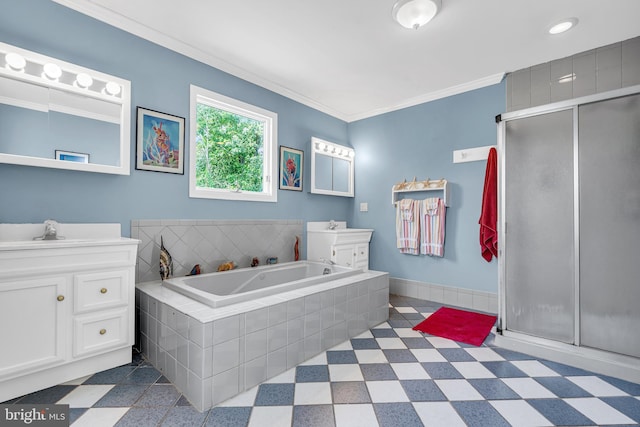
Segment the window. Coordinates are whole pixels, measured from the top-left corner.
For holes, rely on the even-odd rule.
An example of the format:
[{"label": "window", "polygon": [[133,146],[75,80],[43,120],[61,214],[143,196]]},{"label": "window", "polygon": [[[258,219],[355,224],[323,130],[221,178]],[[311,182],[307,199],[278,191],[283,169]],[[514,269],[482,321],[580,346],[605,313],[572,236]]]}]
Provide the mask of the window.
[{"label": "window", "polygon": [[277,202],[277,114],[192,85],[191,89],[190,140],[190,156],[189,197],[200,198],[273,202]]}]

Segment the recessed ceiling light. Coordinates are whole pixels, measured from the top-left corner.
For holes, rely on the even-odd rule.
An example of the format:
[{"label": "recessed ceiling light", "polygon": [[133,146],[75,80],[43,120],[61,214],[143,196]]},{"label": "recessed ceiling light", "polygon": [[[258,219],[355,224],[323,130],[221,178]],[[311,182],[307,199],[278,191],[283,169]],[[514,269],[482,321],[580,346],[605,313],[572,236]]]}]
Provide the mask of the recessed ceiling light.
[{"label": "recessed ceiling light", "polygon": [[576,26],[578,22],[578,18],[567,18],[555,24],[549,28],[548,32],[553,35],[563,33],[567,31]]}]

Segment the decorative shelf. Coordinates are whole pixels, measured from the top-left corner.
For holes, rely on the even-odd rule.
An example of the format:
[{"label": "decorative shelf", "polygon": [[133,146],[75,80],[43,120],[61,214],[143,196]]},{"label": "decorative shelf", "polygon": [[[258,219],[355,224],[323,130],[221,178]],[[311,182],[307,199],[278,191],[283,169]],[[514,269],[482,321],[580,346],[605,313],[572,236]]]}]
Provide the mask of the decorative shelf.
[{"label": "decorative shelf", "polygon": [[398,201],[398,194],[403,193],[418,192],[443,191],[443,198],[445,206],[449,207],[449,199],[448,182],[446,179],[432,180],[428,179],[421,181],[416,181],[415,176],[413,181],[407,182],[406,179],[401,183],[395,184],[392,188],[392,204],[395,205]]}]

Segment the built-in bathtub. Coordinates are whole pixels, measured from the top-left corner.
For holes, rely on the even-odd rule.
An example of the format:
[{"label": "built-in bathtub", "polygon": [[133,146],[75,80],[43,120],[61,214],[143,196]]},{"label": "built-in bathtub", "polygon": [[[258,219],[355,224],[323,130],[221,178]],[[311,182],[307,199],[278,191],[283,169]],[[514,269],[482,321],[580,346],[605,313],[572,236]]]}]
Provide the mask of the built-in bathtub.
[{"label": "built-in bathtub", "polygon": [[220,272],[187,277],[172,278],[163,282],[164,286],[169,288],[214,308],[251,300],[292,290],[299,289],[359,274],[363,271],[325,263],[306,261],[300,261]]},{"label": "built-in bathtub", "polygon": [[170,380],[198,410],[206,410],[287,370],[387,320],[388,314],[389,274],[370,270],[365,272],[322,263],[300,261],[168,280],[136,284],[136,302],[139,318],[139,345],[146,358]]}]

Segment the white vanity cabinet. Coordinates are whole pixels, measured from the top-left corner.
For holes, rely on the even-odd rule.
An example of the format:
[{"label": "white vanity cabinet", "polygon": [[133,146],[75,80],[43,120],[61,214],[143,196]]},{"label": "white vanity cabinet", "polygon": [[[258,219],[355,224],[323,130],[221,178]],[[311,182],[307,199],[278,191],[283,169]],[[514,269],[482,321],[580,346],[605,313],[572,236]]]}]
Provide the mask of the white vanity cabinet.
[{"label": "white vanity cabinet", "polygon": [[329,229],[329,222],[309,222],[307,225],[307,259],[313,261],[330,261],[343,266],[365,270],[369,270],[369,244],[373,230],[371,229],[351,229],[346,227],[346,222],[335,222],[335,228]]},{"label": "white vanity cabinet", "polygon": [[83,376],[131,362],[131,347],[134,342],[135,315],[134,311],[135,267],[138,240],[118,238],[77,240],[0,242],[0,341],[2,348],[0,352],[0,402]]}]

